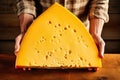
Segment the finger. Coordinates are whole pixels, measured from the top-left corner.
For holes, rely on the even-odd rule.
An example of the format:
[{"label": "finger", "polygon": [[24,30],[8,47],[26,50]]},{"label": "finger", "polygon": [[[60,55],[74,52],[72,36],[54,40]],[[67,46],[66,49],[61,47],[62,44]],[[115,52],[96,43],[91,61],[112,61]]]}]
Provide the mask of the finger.
[{"label": "finger", "polygon": [[18,51],[19,51],[21,39],[22,37],[20,34],[15,40],[15,53],[16,55]]},{"label": "finger", "polygon": [[105,44],[103,40],[101,40],[99,44],[99,49],[100,57],[103,58],[104,58],[104,52]]},{"label": "finger", "polygon": [[20,41],[16,40],[15,47],[15,51],[14,52],[16,56],[18,52],[19,50],[19,45],[20,47],[19,42]]}]

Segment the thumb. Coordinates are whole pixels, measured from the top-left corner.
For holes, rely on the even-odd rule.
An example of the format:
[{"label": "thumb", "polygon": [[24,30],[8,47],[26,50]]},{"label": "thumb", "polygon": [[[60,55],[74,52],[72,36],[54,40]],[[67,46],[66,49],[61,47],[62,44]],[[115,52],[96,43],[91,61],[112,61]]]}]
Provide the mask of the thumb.
[{"label": "thumb", "polygon": [[21,38],[22,40],[22,35],[21,34],[17,36],[15,40],[15,51],[14,52],[16,56],[20,48]]},{"label": "thumb", "polygon": [[98,49],[99,55],[100,58],[104,58],[104,55],[105,43],[101,36],[93,36],[93,38],[95,42]]},{"label": "thumb", "polygon": [[104,51],[105,47],[105,43],[101,38],[101,40],[98,45],[99,47],[99,51],[101,59],[102,58],[104,58]]}]

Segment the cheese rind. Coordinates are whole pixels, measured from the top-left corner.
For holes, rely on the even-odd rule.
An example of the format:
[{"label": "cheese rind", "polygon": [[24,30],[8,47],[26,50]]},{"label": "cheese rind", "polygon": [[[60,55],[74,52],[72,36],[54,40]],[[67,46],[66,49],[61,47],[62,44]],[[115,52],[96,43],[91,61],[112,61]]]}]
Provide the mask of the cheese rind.
[{"label": "cheese rind", "polygon": [[31,25],[27,31],[22,41],[21,46],[16,59],[16,63],[15,66],[18,67],[39,67],[52,68],[57,67],[57,68],[61,67],[68,68],[75,68],[94,67],[102,67],[101,62],[101,60],[98,55],[98,51],[94,41],[82,22],[74,15],[69,11],[57,3],[55,3],[37,18]]}]

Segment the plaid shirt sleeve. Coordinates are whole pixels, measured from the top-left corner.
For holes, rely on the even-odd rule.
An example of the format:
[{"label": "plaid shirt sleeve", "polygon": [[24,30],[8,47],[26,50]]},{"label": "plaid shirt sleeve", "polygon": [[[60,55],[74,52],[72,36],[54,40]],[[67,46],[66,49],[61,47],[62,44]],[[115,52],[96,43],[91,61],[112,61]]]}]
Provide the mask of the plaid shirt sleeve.
[{"label": "plaid shirt sleeve", "polygon": [[35,18],[36,14],[36,9],[34,0],[19,0],[15,1],[17,2],[17,7],[16,5],[17,9],[17,12],[18,16],[23,13],[28,13],[34,16]]},{"label": "plaid shirt sleeve", "polygon": [[109,0],[92,0],[90,7],[89,18],[91,19],[95,17],[103,19],[106,23],[107,22],[109,21],[108,10],[108,6]]},{"label": "plaid shirt sleeve", "polygon": [[[61,4],[75,14],[76,16],[86,14],[86,17],[89,16],[89,19],[95,18],[95,17],[103,19],[106,23],[107,22],[109,21],[108,10],[108,6],[109,0],[39,0],[41,5],[42,5],[43,9],[43,11],[47,9],[49,6],[55,2],[57,2]],[[34,15],[34,17],[36,17],[36,13],[35,0],[17,0],[17,12],[19,16],[21,13],[28,13]],[[83,12],[87,11],[86,10],[86,6],[88,3],[89,2],[90,2],[89,9],[89,15]]]}]

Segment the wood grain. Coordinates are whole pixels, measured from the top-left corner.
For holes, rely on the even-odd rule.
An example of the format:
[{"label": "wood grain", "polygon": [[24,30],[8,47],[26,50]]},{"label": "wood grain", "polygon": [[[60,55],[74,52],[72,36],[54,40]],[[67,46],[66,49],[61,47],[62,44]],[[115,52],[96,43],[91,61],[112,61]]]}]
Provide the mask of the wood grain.
[{"label": "wood grain", "polygon": [[103,67],[101,68],[96,72],[91,72],[85,69],[36,69],[29,71],[24,71],[21,69],[15,69],[14,66],[15,61],[15,57],[14,55],[6,54],[0,54],[0,79],[3,80],[120,80],[120,54],[115,54],[116,53],[112,54],[105,54],[105,56],[103,60],[102,59]]}]

